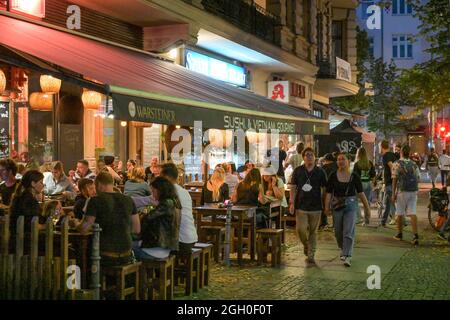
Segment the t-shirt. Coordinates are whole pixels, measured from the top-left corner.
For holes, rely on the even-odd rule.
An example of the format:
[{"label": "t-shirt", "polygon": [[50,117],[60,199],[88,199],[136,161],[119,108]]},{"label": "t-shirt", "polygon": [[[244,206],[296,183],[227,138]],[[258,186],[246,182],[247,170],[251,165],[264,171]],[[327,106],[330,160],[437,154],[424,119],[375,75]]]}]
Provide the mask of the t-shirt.
[{"label": "t-shirt", "polygon": [[357,174],[360,178],[362,182],[369,182],[373,180],[376,175],[375,167],[371,161],[369,161],[369,169],[367,170],[362,170],[360,166],[360,162],[356,162],[353,169],[353,172]]},{"label": "t-shirt", "polygon": [[239,180],[237,176],[230,173],[226,173],[225,178],[225,183],[228,185],[229,189],[229,195],[234,194],[236,188],[239,182]]},{"label": "t-shirt", "polygon": [[36,216],[39,217],[39,223],[44,224],[47,220],[41,215],[42,209],[39,203],[35,198],[30,192],[25,192],[20,196],[15,198],[11,204],[10,211],[10,230],[11,234],[15,234],[16,230],[16,223],[19,216],[24,216],[24,228],[25,232],[30,232],[32,218]]},{"label": "t-shirt", "polygon": [[302,165],[303,161],[302,155],[297,153],[297,154],[290,155],[292,156],[288,159],[288,164],[291,165],[292,169],[294,170],[298,167]]},{"label": "t-shirt", "polygon": [[388,152],[383,155],[382,159],[384,170],[383,169],[384,182],[386,186],[392,185],[392,173],[390,168],[388,165],[389,161],[390,162],[394,163],[396,160],[395,154],[391,152]]},{"label": "t-shirt", "polygon": [[333,172],[337,171],[338,168],[336,162],[330,162],[332,163],[324,164],[322,167],[322,169],[326,172],[327,180]]},{"label": "t-shirt", "polygon": [[439,163],[439,159],[437,155],[436,154],[432,154],[427,157],[427,166],[430,167],[437,167]]},{"label": "t-shirt", "polygon": [[80,220],[82,219],[84,215],[84,211],[83,210],[86,204],[87,198],[81,195],[79,195],[75,198],[75,202],[73,210],[75,217],[76,218]]},{"label": "t-shirt", "polygon": [[358,193],[363,192],[363,187],[360,178],[356,173],[351,173],[351,177],[349,182],[342,182],[338,180],[337,175],[337,171],[331,174],[328,181],[326,192],[333,194],[337,197],[354,196]]},{"label": "t-shirt", "polygon": [[175,184],[175,189],[179,200],[181,205],[181,215],[179,237],[179,242],[184,243],[190,244],[198,242],[198,237],[192,212],[192,199],[188,191],[177,184]]},{"label": "t-shirt", "polygon": [[414,170],[414,174],[416,177],[418,183],[420,180],[420,170],[416,163],[410,159],[400,159],[397,166],[396,167],[392,174],[393,179],[397,176],[398,180],[397,186],[400,191],[405,191],[403,190],[404,184],[404,179],[406,178],[406,174],[405,170],[410,167]]},{"label": "t-shirt", "polygon": [[19,182],[17,180],[14,184],[8,187],[7,185],[6,187],[6,183],[1,183],[0,186],[0,193],[2,198],[1,201],[4,205],[10,205],[11,200],[14,193]]},{"label": "t-shirt", "polygon": [[[294,205],[295,209],[299,209],[305,211],[322,211],[322,192],[321,188],[326,187],[327,178],[324,170],[316,166],[309,172],[304,165],[301,166],[296,168],[293,173],[291,179],[291,184],[296,186],[296,193]],[[313,187],[310,191],[305,191],[301,188],[307,183]]]},{"label": "t-shirt", "polygon": [[98,192],[96,197],[91,198],[87,206],[86,212],[86,216],[92,216],[96,218],[95,223],[99,224],[101,229],[100,246],[100,251],[103,251],[119,253],[124,253],[132,249],[131,224],[131,216],[137,214],[137,210],[131,198],[120,193],[112,193]]},{"label": "t-shirt", "polygon": [[140,182],[133,180],[129,180],[125,182],[124,190],[124,194],[131,197],[132,196],[149,196],[150,194],[150,189],[149,185],[145,182]]}]

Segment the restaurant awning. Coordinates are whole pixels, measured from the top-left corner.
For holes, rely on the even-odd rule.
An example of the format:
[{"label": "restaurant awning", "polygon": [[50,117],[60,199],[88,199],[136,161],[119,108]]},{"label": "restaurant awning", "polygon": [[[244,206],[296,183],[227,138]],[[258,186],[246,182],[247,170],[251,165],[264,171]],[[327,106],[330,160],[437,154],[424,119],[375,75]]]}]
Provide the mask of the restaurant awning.
[{"label": "restaurant awning", "polygon": [[113,98],[115,119],[193,126],[195,120],[203,121],[203,126],[211,128],[250,129],[277,129],[282,133],[315,134],[329,134],[329,121],[314,117],[300,108],[276,102],[243,89],[218,81],[188,70],[183,67],[161,59],[151,54],[138,50],[124,47],[71,31],[34,21],[25,21],[9,13],[0,11],[0,44],[56,65],[87,78],[96,80],[106,85],[107,91]]}]

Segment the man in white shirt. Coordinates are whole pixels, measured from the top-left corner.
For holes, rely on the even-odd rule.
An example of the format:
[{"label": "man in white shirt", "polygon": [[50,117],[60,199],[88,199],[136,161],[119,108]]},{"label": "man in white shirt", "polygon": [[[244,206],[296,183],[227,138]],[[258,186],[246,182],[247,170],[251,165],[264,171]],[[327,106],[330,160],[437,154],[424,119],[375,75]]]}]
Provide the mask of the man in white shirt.
[{"label": "man in white shirt", "polygon": [[196,229],[192,212],[192,200],[190,195],[188,191],[183,188],[176,183],[178,178],[178,170],[175,164],[171,163],[161,165],[161,176],[164,177],[174,184],[175,189],[181,205],[181,216],[179,238],[179,252],[182,254],[190,254],[193,247],[198,240],[197,231]]},{"label": "man in white shirt", "polygon": [[450,169],[450,157],[447,153],[447,150],[443,150],[443,153],[440,155],[439,160],[439,166],[441,173],[441,179],[442,187],[445,187],[446,185],[447,176],[448,176]]}]

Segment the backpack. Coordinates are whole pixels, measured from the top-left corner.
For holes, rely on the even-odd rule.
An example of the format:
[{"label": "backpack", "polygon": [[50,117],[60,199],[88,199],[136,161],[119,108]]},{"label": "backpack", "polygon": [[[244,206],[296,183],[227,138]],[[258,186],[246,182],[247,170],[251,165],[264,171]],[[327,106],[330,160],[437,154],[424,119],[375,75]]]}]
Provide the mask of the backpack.
[{"label": "backpack", "polygon": [[400,160],[398,163],[400,168],[401,185],[399,186],[401,186],[400,190],[403,191],[411,192],[418,191],[418,180],[416,174],[417,165],[412,161],[404,161]]}]

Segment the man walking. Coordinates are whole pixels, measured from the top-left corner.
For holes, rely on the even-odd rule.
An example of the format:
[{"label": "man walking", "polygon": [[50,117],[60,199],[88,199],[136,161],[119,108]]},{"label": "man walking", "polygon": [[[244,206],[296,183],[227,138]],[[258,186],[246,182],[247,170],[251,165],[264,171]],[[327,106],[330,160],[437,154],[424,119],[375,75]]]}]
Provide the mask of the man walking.
[{"label": "man walking", "polygon": [[381,226],[385,227],[387,220],[395,211],[394,205],[391,201],[392,195],[392,170],[394,166],[394,163],[396,160],[395,154],[389,150],[389,143],[386,139],[381,142],[381,151],[383,167],[383,179],[385,187],[385,192],[383,201],[384,203],[384,208],[385,208],[381,222]]},{"label": "man walking", "polygon": [[296,154],[291,155],[287,161],[285,161],[285,166],[284,164],[285,169],[289,167],[290,164],[291,166],[293,171],[302,164],[303,160],[303,158],[302,153],[304,148],[304,144],[301,142],[299,142],[296,146]]},{"label": "man walking", "polygon": [[439,158],[439,166],[441,173],[441,181],[442,187],[445,187],[446,185],[447,176],[448,176],[450,169],[450,156],[448,155],[446,150],[444,149],[442,154]]},{"label": "man walking", "polygon": [[439,174],[439,159],[436,153],[434,148],[430,148],[430,152],[427,156],[426,161],[426,168],[429,174],[430,180],[431,178],[432,188],[435,188],[435,182]]},{"label": "man walking", "polygon": [[416,214],[417,202],[418,185],[420,178],[420,171],[416,163],[410,159],[410,148],[408,145],[404,145],[401,150],[401,158],[397,166],[392,175],[392,193],[393,191],[392,202],[396,202],[397,226],[398,232],[394,239],[399,240],[403,240],[402,228],[403,230],[403,217],[406,216],[410,217],[413,233],[414,234],[412,242],[413,245],[419,245],[419,240],[417,225],[417,218]]},{"label": "man walking", "polygon": [[290,197],[290,211],[296,215],[296,230],[303,245],[304,249],[304,253],[307,257],[307,262],[311,264],[315,263],[314,257],[316,249],[316,242],[317,228],[319,224],[321,215],[323,208],[323,202],[325,194],[325,189],[327,180],[325,171],[315,165],[315,156],[313,150],[308,147],[302,153],[304,164],[296,168],[293,173],[291,178]]}]

